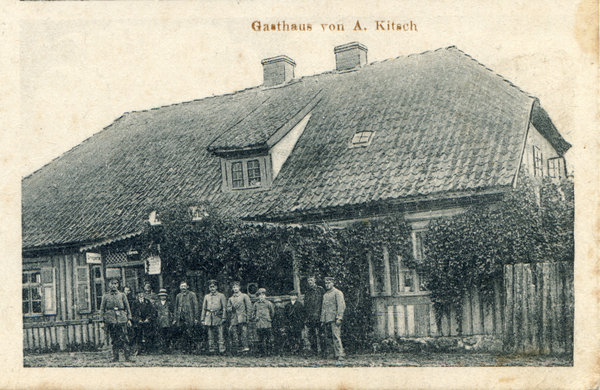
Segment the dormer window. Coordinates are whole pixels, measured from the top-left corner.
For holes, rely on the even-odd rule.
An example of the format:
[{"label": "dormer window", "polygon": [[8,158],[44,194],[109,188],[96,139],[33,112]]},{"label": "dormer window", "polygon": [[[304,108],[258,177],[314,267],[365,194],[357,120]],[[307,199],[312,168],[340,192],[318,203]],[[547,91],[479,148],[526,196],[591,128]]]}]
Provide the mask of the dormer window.
[{"label": "dormer window", "polygon": [[271,166],[271,159],[269,154],[265,156],[257,156],[242,159],[228,158],[222,160],[222,170],[226,173],[223,178],[224,190],[240,190],[265,188],[269,186],[272,179],[270,174]]},{"label": "dormer window", "polygon": [[352,139],[350,147],[356,147],[365,146],[369,145],[373,137],[374,132],[372,131],[363,131],[355,133]]},{"label": "dormer window", "polygon": [[247,162],[248,182],[248,183],[250,187],[259,186],[261,185],[261,176],[260,165],[258,160],[251,160]]},{"label": "dormer window", "polygon": [[232,187],[235,188],[243,188],[244,186],[244,179],[242,162],[234,162],[231,169],[232,171]]}]

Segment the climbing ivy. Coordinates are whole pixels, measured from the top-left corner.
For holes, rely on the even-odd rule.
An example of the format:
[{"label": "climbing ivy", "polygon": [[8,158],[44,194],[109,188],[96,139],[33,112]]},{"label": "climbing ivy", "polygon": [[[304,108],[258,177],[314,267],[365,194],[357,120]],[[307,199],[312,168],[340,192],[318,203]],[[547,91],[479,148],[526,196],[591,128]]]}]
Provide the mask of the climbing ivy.
[{"label": "climbing ivy", "polygon": [[494,204],[482,204],[469,207],[464,214],[432,221],[425,239],[426,260],[420,265],[420,269],[428,277],[426,285],[431,292],[431,298],[439,309],[455,303],[460,311],[461,298],[466,291],[475,286],[479,288],[485,301],[492,301],[494,283],[502,280],[503,265],[517,263],[573,261],[574,251],[573,228],[574,211],[573,184],[569,179],[559,183],[549,180],[529,179],[522,174],[521,185],[505,194],[502,200]]}]

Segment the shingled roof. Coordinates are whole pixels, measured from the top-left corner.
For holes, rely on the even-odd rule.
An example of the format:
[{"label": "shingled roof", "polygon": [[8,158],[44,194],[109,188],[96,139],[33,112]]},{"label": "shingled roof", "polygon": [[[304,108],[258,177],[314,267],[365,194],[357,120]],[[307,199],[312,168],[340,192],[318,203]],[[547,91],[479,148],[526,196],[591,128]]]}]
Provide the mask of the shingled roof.
[{"label": "shingled roof", "polygon": [[[352,72],[329,72],[299,79],[275,88],[256,87],[230,94],[123,115],[105,129],[24,179],[22,183],[23,248],[89,243],[134,233],[141,230],[151,210],[178,199],[194,199],[244,219],[273,221],[345,207],[360,208],[369,205],[499,191],[510,187],[518,170],[528,125],[531,120],[561,155],[569,148],[538,101],[453,46],[433,51],[374,63]],[[301,137],[269,189],[262,191],[223,191],[219,152],[270,147],[269,141],[280,128],[299,118],[298,114],[309,107],[311,116]],[[357,131],[374,131],[374,137],[368,147],[348,148],[352,137]]]}]

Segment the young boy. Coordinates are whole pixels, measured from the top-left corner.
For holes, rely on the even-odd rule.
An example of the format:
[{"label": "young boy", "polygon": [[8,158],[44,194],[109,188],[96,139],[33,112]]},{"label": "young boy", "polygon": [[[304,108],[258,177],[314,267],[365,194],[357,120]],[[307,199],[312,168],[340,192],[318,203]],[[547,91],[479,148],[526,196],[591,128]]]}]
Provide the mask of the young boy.
[{"label": "young boy", "polygon": [[167,301],[168,295],[166,289],[160,289],[158,296],[160,300],[154,304],[157,312],[157,323],[159,335],[159,339],[158,342],[161,353],[167,352],[171,353],[171,322],[173,318],[171,303]]},{"label": "young boy", "polygon": [[254,304],[252,318],[256,321],[256,325],[258,340],[259,353],[261,356],[270,355],[270,347],[272,340],[272,320],[274,316],[274,308],[272,303],[266,299],[266,290],[263,288],[259,288],[257,294],[259,299]]},{"label": "young boy", "polygon": [[304,305],[298,299],[299,292],[295,291],[290,292],[290,302],[285,307],[285,314],[287,322],[290,351],[293,354],[297,354],[302,352],[303,346],[302,331],[304,327],[306,314],[305,315]]}]

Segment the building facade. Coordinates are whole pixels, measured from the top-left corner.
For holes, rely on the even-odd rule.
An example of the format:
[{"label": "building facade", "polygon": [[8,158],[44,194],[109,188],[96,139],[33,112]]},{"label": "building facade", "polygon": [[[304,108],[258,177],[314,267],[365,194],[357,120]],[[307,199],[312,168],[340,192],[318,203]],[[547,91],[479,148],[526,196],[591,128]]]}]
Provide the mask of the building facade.
[{"label": "building facade", "polygon": [[[265,84],[234,93],[123,115],[108,127],[23,180],[23,290],[24,348],[31,349],[105,342],[98,316],[99,303],[109,278],[115,277],[138,292],[148,280],[155,291],[164,285],[160,254],[144,259],[138,238],[146,224],[160,224],[160,208],[170,202],[190,203],[190,218],[202,219],[205,204],[250,223],[346,225],[356,220],[402,215],[412,228],[413,258],[422,258],[422,235],[431,219],[455,215],[474,203],[494,203],[517,184],[521,168],[534,177],[566,177],[565,153],[571,147],[561,136],[540,102],[453,46],[375,63],[367,63],[367,47],[356,42],[335,47],[336,70],[298,79],[294,77],[295,62],[285,55],[263,60]],[[387,247],[380,258],[370,258],[368,278],[378,336],[442,336],[458,334],[455,313],[445,313],[438,324],[420,275]],[[461,326],[474,334],[501,334],[500,289],[493,307],[483,307],[475,291],[467,297],[472,316],[469,324]],[[208,276],[190,269],[191,288],[200,293]],[[301,277],[291,263],[287,287],[301,288]]]}]

